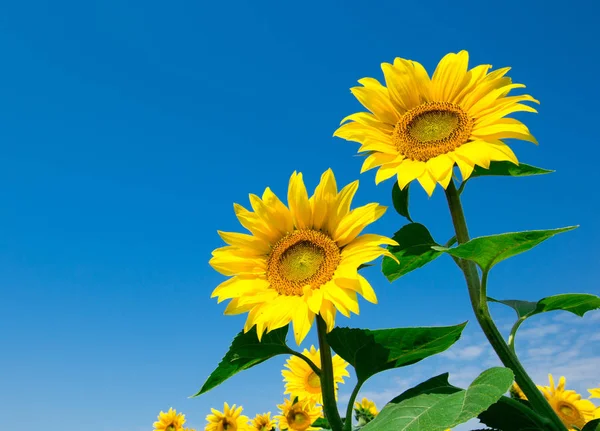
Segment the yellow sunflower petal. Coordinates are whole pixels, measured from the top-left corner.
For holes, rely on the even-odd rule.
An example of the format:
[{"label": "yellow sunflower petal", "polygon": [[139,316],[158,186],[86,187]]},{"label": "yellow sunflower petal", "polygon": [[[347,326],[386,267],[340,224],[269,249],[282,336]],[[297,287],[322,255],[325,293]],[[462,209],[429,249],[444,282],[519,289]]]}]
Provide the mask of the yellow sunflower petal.
[{"label": "yellow sunflower petal", "polygon": [[439,63],[432,77],[432,97],[436,100],[452,102],[462,89],[468,82],[467,70],[469,57],[467,51],[460,51],[458,54],[450,53],[443,57]]},{"label": "yellow sunflower petal", "polygon": [[311,220],[311,209],[306,188],[303,181],[301,173],[294,172],[290,179],[288,191],[288,201],[294,224],[299,229],[303,229],[308,228]]}]

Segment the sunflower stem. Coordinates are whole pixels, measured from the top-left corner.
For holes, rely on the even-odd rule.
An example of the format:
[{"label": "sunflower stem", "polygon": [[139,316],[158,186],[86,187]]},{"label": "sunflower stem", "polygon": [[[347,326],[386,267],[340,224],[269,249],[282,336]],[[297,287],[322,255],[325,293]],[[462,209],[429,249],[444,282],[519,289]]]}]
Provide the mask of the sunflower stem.
[{"label": "sunflower stem", "polygon": [[516,355],[515,346],[515,339],[516,333],[520,326],[525,320],[525,317],[520,317],[515,323],[511,329],[508,340],[508,345],[512,352]]},{"label": "sunflower stem", "polygon": [[[486,292],[487,276],[487,271],[483,272],[481,281],[474,262],[458,258],[457,263],[464,275],[468,289],[472,307],[479,325],[502,363],[514,373],[516,382],[526,395],[534,410],[552,422],[553,428],[557,431],[567,431],[567,429],[531,379],[514,353],[506,343],[496,326],[489,311]],[[461,201],[453,180],[451,180],[446,190],[446,195],[458,243],[461,244],[466,242],[470,239]]]},{"label": "sunflower stem", "polygon": [[292,355],[293,355],[303,360],[308,364],[311,369],[317,376],[321,377],[321,371],[312,360],[301,353],[290,348],[288,348],[288,352]]},{"label": "sunflower stem", "polygon": [[321,363],[321,387],[323,399],[323,407],[324,413],[331,427],[331,431],[343,431],[343,424],[338,411],[335,394],[333,366],[331,350],[326,338],[327,331],[327,327],[326,323],[320,315],[316,315],[317,324],[318,340],[319,344]]},{"label": "sunflower stem", "polygon": [[351,394],[349,399],[344,422],[344,431],[352,431],[352,423],[353,409],[354,403],[358,395],[359,391],[362,386],[364,382],[359,379]]}]

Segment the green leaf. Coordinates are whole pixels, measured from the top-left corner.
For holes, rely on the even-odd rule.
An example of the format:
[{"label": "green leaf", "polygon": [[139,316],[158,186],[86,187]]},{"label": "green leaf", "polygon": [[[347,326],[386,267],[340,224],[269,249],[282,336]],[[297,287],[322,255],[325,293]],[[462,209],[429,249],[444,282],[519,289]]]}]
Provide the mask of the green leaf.
[{"label": "green leaf", "polygon": [[[508,431],[545,431],[529,416],[522,411],[525,410],[515,403],[524,403],[504,396],[478,416],[481,422],[488,426]],[[452,394],[463,390],[450,384],[448,380],[448,372],[434,377],[406,391],[389,402],[396,404],[423,394]]]},{"label": "green leaf", "polygon": [[373,330],[344,328],[335,328],[328,334],[327,338],[333,350],[355,368],[357,378],[363,382],[373,375],[379,372],[412,364],[428,357],[446,350],[458,340],[467,322],[458,325],[445,327],[426,327]]},{"label": "green leaf", "polygon": [[562,310],[570,312],[582,318],[585,313],[596,309],[600,309],[600,297],[592,294],[576,294],[562,294],[546,297],[537,302],[522,301],[516,300],[497,300],[492,298],[488,298],[489,301],[494,302],[501,303],[515,309],[519,318],[523,317],[527,318],[537,314],[551,311]]},{"label": "green leaf", "polygon": [[392,197],[393,205],[397,213],[408,219],[409,221],[413,221],[410,216],[408,207],[409,201],[409,185],[406,185],[404,189],[400,189],[397,181],[392,188]]},{"label": "green leaf", "polygon": [[288,330],[288,325],[264,334],[259,342],[255,326],[247,333],[241,332],[235,337],[228,351],[217,367],[211,374],[200,390],[194,397],[199,396],[222,383],[226,380],[239,372],[259,364],[277,355],[284,354],[289,354],[290,350],[285,342]]},{"label": "green leaf", "polygon": [[438,246],[425,226],[418,223],[411,223],[404,226],[394,235],[393,239],[398,242],[399,246],[389,246],[388,248],[393,255],[398,259],[399,263],[388,257],[384,257],[382,265],[382,271],[389,281],[393,281],[406,274],[425,265],[434,260],[441,255],[442,251],[432,249],[432,246]]},{"label": "green leaf", "polygon": [[528,315],[535,310],[537,306],[536,302],[525,301],[519,300],[497,300],[493,298],[489,297],[486,299],[490,302],[500,303],[508,306],[512,308],[516,311],[518,318],[524,317]]},{"label": "green leaf", "polygon": [[454,393],[439,394],[435,393],[418,395],[394,404],[388,404],[373,421],[364,426],[363,431],[442,431],[455,426],[477,416],[497,401],[510,387],[514,378],[513,372],[506,368],[496,367],[485,371],[471,384],[467,390],[460,390]]},{"label": "green leaf", "polygon": [[331,427],[327,419],[325,418],[319,418],[311,425],[314,427],[324,429],[331,429]]},{"label": "green leaf", "polygon": [[600,419],[594,419],[586,424],[582,430],[583,431],[600,431]]},{"label": "green leaf", "polygon": [[539,175],[552,173],[555,171],[541,168],[521,163],[518,165],[508,161],[492,161],[490,164],[489,170],[479,166],[475,166],[475,168],[469,178],[484,176],[526,176]]},{"label": "green leaf", "polygon": [[494,235],[481,237],[473,239],[454,248],[449,248],[436,246],[432,247],[436,250],[445,252],[459,258],[471,260],[477,263],[483,271],[488,271],[496,264],[506,259],[529,250],[554,235],[575,229],[578,226],[570,226],[570,227],[548,230],[538,230]]}]

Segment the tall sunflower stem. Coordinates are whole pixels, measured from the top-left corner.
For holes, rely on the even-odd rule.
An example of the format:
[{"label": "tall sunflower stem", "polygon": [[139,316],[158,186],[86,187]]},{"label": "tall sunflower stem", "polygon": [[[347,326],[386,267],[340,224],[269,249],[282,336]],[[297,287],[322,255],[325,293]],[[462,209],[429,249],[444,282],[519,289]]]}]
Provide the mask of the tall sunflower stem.
[{"label": "tall sunflower stem", "polygon": [[360,388],[362,387],[363,381],[359,380],[353,390],[351,394],[349,399],[344,422],[344,431],[352,431],[352,419],[354,403],[358,395]]},{"label": "tall sunflower stem", "polygon": [[515,347],[515,339],[516,333],[522,323],[524,322],[525,318],[521,316],[515,323],[511,329],[508,340],[508,345],[513,354],[516,354]]},{"label": "tall sunflower stem", "polygon": [[344,427],[338,410],[335,395],[333,365],[331,351],[330,347],[326,338],[327,331],[327,327],[326,323],[320,315],[316,315],[321,365],[321,387],[323,398],[323,407],[324,413],[330,425],[332,431],[343,431]]},{"label": "tall sunflower stem", "polygon": [[[506,343],[495,324],[489,311],[486,292],[487,272],[483,273],[481,281],[474,262],[460,259],[457,263],[464,275],[468,290],[473,311],[480,326],[502,363],[514,373],[516,382],[526,395],[534,410],[551,422],[555,431],[567,431],[567,429],[543,396],[527,373],[515,354]],[[462,244],[470,239],[461,201],[453,180],[451,180],[446,190],[446,195],[458,243]]]}]

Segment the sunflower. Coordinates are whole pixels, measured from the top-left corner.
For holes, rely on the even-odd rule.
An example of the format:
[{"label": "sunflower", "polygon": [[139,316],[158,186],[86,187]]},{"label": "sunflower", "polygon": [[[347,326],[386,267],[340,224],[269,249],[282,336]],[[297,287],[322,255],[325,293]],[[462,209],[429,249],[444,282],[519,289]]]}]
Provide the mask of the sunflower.
[{"label": "sunflower", "polygon": [[336,310],[349,318],[351,312],[359,314],[357,293],[374,304],[377,300],[373,287],[357,272],[360,265],[384,255],[392,256],[390,252],[379,246],[397,244],[387,237],[371,234],[359,235],[364,228],[381,217],[387,208],[374,203],[350,210],[350,205],[358,187],[358,181],[351,183],[338,192],[333,172],[327,169],[313,195],[309,199],[301,173],[294,172],[289,180],[288,197],[289,209],[268,187],[261,197],[250,195],[253,212],[235,203],[234,209],[239,221],[252,234],[219,232],[220,237],[230,246],[215,249],[210,263],[213,268],[231,278],[219,285],[211,294],[220,301],[231,299],[224,314],[237,314],[249,312],[244,329],[245,333],[256,325],[259,340],[264,332],[279,328],[293,322],[296,343],[300,344],[310,329],[317,313],[326,321],[328,331],[333,330]]},{"label": "sunflower", "polygon": [[549,373],[549,378],[550,386],[538,386],[549,403],[565,425],[571,429],[574,427],[582,428],[586,423],[594,418],[595,405],[589,400],[581,399],[581,395],[572,390],[565,390],[566,380],[564,376],[560,378],[558,386],[555,387],[553,376]]},{"label": "sunflower", "polygon": [[600,387],[597,388],[589,389],[588,388],[588,392],[590,393],[590,398],[600,398]]},{"label": "sunflower", "polygon": [[271,431],[276,429],[277,425],[276,421],[273,419],[271,419],[271,412],[261,414],[257,414],[255,418],[252,421],[250,430],[255,431]]},{"label": "sunflower", "polygon": [[248,424],[249,419],[247,416],[241,415],[243,409],[241,406],[236,408],[235,404],[229,407],[228,403],[224,403],[224,410],[221,412],[215,409],[211,409],[212,413],[206,417],[208,423],[205,427],[205,431],[247,431],[249,427]]},{"label": "sunflower", "polygon": [[511,396],[515,399],[527,400],[527,397],[522,390],[515,381],[509,390]]},{"label": "sunflower", "polygon": [[284,403],[278,406],[281,414],[275,417],[278,419],[280,429],[284,430],[288,429],[294,431],[310,431],[320,429],[311,426],[318,418],[322,416],[322,409],[310,400],[300,400],[284,399]]},{"label": "sunflower", "polygon": [[160,412],[158,416],[158,421],[153,423],[154,431],[183,431],[183,425],[185,422],[185,415],[180,413],[179,414],[171,407],[168,412]]},{"label": "sunflower", "polygon": [[367,412],[374,417],[378,414],[378,411],[376,406],[374,402],[366,398],[362,398],[361,402],[355,402],[354,408],[355,407],[356,412]]},{"label": "sunflower", "polygon": [[525,125],[519,121],[505,116],[518,111],[537,112],[534,108],[519,102],[539,102],[529,95],[507,96],[513,88],[524,88],[523,84],[515,84],[505,75],[511,68],[504,68],[488,73],[492,65],[480,65],[468,70],[468,52],[449,53],[441,60],[431,78],[420,63],[399,58],[395,59],[393,64],[382,63],[386,86],[373,78],[365,78],[358,81],[362,86],[350,89],[360,103],[371,112],[359,112],[345,118],[333,135],[362,144],[358,151],[369,154],[362,167],[362,172],[378,167],[376,184],[395,175],[401,189],[416,178],[430,196],[438,182],[445,189],[451,180],[454,164],[458,165],[464,180],[470,176],[476,164],[488,169],[491,161],[508,161],[519,164],[512,150],[501,140],[511,138],[537,143]]},{"label": "sunflower", "polygon": [[[301,399],[308,399],[320,404],[323,403],[320,378],[313,371],[307,363],[302,359],[296,356],[291,356],[287,361],[285,366],[289,370],[282,370],[286,390],[283,394],[290,394]],[[349,364],[338,355],[332,357],[333,363],[333,370],[336,395],[337,396],[338,383],[343,383],[343,377],[349,377],[349,373],[346,369]],[[303,355],[310,359],[317,367],[321,367],[320,351],[313,345],[309,350],[304,348]]]}]

